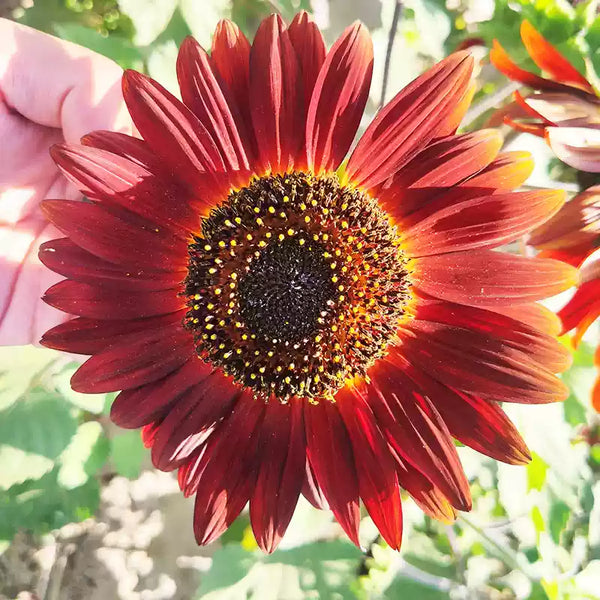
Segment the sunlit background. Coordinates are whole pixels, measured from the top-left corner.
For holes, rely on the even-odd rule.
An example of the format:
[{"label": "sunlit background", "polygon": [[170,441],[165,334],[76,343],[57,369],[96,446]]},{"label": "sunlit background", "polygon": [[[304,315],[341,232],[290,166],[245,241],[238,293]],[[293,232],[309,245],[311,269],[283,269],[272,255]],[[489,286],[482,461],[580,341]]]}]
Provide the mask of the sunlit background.
[{"label": "sunlit background", "polygon": [[[600,598],[600,424],[588,401],[595,374],[591,346],[583,343],[576,353],[573,368],[563,376],[573,392],[563,405],[505,407],[532,450],[533,460],[527,467],[506,466],[461,446],[459,452],[472,488],[475,508],[450,527],[431,520],[408,498],[404,504],[405,533],[402,553],[390,551],[367,516],[361,526],[363,551],[351,545],[328,512],[319,512],[302,500],[279,550],[267,557],[257,550],[245,512],[217,543],[198,549],[192,534],[192,501],[181,497],[174,476],[153,470],[137,431],[122,431],[111,424],[107,415],[114,395],[81,395],[70,390],[69,379],[78,364],[53,351],[34,347],[0,348],[0,599],[26,600],[155,600],[204,598],[208,600],[395,599],[407,600],[482,599],[580,600]],[[525,17],[581,69],[600,71],[600,21],[596,2],[569,2],[563,0],[289,0],[0,0],[0,14],[103,53],[124,67],[145,71],[176,93],[175,64],[178,44],[191,33],[207,48],[218,19],[231,17],[251,38],[261,18],[275,10],[289,20],[299,8],[312,12],[329,43],[351,22],[360,18],[371,30],[375,47],[375,71],[364,126],[380,105],[421,72],[468,40],[480,64],[475,99],[462,127],[466,131],[483,127],[516,88],[487,63],[487,49],[495,37],[522,66],[531,66],[518,35],[519,24]],[[527,185],[563,188],[572,192],[595,182],[553,159],[542,140],[506,131],[506,148],[534,151],[537,167]],[[597,340],[597,329],[591,329],[591,342]]]}]

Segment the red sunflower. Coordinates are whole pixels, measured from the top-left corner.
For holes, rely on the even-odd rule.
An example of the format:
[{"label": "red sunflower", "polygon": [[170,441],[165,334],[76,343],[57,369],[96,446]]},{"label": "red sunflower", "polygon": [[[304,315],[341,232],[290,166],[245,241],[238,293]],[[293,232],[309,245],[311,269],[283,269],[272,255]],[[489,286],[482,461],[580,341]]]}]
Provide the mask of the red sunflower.
[{"label": "red sunflower", "polygon": [[390,546],[399,548],[402,534],[401,488],[407,491],[430,516],[446,520],[471,506],[469,490],[452,438],[497,459],[520,465],[529,459],[528,449],[501,409],[499,402],[543,403],[564,399],[568,390],[553,374],[567,367],[569,354],[555,342],[556,320],[535,301],[573,285],[575,270],[561,262],[516,256],[493,250],[538,226],[561,206],[564,194],[555,191],[513,192],[531,172],[531,159],[524,153],[498,154],[502,142],[495,131],[454,134],[470,102],[472,61],[467,53],[455,53],[414,81],[379,112],[345,162],[367,101],[374,58],[369,34],[360,23],[350,26],[327,53],[319,28],[302,12],[288,27],[276,15],[263,20],[251,46],[233,22],[222,22],[216,30],[210,56],[191,38],[180,49],[177,67],[183,103],[146,76],[129,70],[123,77],[124,96],[142,140],[110,132],[92,132],[80,144],[54,147],[54,160],[90,200],[85,202],[45,201],[45,214],[68,237],[43,244],[40,260],[68,279],[49,289],[44,300],[76,318],[45,333],[43,344],[65,351],[92,355],[72,378],[73,389],[88,393],[120,390],[110,416],[120,427],[141,428],[156,468],[177,471],[183,493],[195,496],[194,531],[200,545],[218,538],[249,501],[251,522],[259,547],[272,552],[285,532],[300,493],[318,508],[329,507],[350,538],[357,544],[360,499]]},{"label": "red sunflower", "polygon": [[516,104],[508,109],[526,119],[516,121],[507,115],[504,120],[517,130],[545,137],[556,156],[572,167],[585,171],[600,172],[600,98],[589,81],[528,22],[524,21],[520,28],[521,38],[530,57],[541,70],[548,74],[548,78],[526,71],[515,64],[496,39],[490,54],[490,60],[495,67],[512,80],[523,84],[533,89],[534,93],[524,97],[515,92]]}]

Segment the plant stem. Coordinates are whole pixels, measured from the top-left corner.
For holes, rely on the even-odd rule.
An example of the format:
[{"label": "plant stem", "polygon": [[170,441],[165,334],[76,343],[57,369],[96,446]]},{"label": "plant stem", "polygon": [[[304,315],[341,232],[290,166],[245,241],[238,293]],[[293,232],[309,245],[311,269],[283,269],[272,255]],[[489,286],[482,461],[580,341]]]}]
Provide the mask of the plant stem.
[{"label": "plant stem", "polygon": [[401,0],[396,0],[392,21],[389,33],[384,66],[384,70],[381,93],[379,107],[380,110],[384,105],[387,88],[392,51],[402,7],[402,3]]}]

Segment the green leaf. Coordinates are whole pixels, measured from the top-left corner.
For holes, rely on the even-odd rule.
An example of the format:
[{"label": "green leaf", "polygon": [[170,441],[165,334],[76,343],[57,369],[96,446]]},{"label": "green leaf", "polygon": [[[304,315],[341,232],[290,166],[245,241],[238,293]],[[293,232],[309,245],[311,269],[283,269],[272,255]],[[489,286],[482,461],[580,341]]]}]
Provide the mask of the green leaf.
[{"label": "green leaf", "polygon": [[[308,544],[287,550],[278,550],[268,557],[259,552],[249,552],[234,544],[228,544],[214,553],[212,568],[203,576],[197,598],[204,600],[211,600],[231,598],[250,598],[258,600],[268,597],[344,598],[349,600],[356,598],[350,589],[355,580],[362,553],[349,542],[337,540]],[[273,589],[274,581],[280,586],[277,591]]]},{"label": "green leaf", "polygon": [[70,380],[75,371],[81,366],[79,362],[71,362],[60,371],[52,376],[52,383],[59,394],[76,407],[84,411],[95,414],[102,414],[106,400],[106,394],[84,394],[73,390],[70,384]]},{"label": "green leaf", "polygon": [[11,347],[0,347],[0,410],[6,409],[28,390],[40,374],[56,360],[59,355],[56,351],[32,346],[15,346]]},{"label": "green leaf", "polygon": [[219,20],[223,18],[230,17],[230,8],[231,4],[230,0],[204,0],[201,4],[194,0],[179,0],[179,8],[183,17],[190,29],[193,35],[204,48],[210,48],[212,35]]},{"label": "green leaf", "polygon": [[558,545],[560,542],[560,537],[561,533],[565,528],[569,520],[571,513],[570,507],[566,503],[559,501],[552,504],[549,517],[549,528],[552,539]]},{"label": "green leaf", "polygon": [[535,489],[536,490],[542,490],[546,477],[548,466],[542,458],[534,452],[532,452],[532,461],[526,466],[527,472],[527,487],[528,491]]},{"label": "green leaf", "polygon": [[89,421],[81,425],[60,458],[60,466],[58,474],[58,483],[69,490],[83,485],[104,463],[109,453],[109,444],[99,423],[95,421]]},{"label": "green leaf", "polygon": [[50,394],[42,390],[36,390],[0,413],[0,463],[2,467],[0,471],[0,488],[7,488],[16,483],[39,477],[54,467],[54,462],[68,445],[76,430],[76,420],[72,415],[67,404],[59,396]]},{"label": "green leaf", "polygon": [[168,25],[178,4],[178,0],[118,0],[120,10],[130,18],[135,28],[134,44],[138,46],[146,46],[152,43]]},{"label": "green leaf", "polygon": [[115,61],[124,69],[130,68],[140,70],[143,68],[143,57],[139,50],[127,39],[116,35],[105,36],[88,27],[74,23],[55,23],[53,26],[54,33],[61,38],[80,45],[105,56]]},{"label": "green leaf", "polygon": [[0,539],[11,539],[16,532],[21,529],[29,530],[35,533],[44,533],[62,526],[69,522],[80,521],[93,516],[99,506],[99,487],[97,481],[93,478],[89,479],[84,485],[68,490],[58,484],[58,470],[56,469],[38,479],[28,481],[13,486],[0,496]]},{"label": "green leaf", "polygon": [[407,577],[402,576],[395,579],[395,580],[385,593],[385,598],[392,600],[396,600],[402,598],[420,600],[447,600],[451,598],[448,592],[438,588],[414,580]]},{"label": "green leaf", "polygon": [[110,456],[113,464],[118,474],[131,479],[136,479],[139,475],[141,470],[142,462],[146,454],[146,450],[142,442],[140,434],[138,430],[133,430],[114,436],[111,441],[111,449]]}]

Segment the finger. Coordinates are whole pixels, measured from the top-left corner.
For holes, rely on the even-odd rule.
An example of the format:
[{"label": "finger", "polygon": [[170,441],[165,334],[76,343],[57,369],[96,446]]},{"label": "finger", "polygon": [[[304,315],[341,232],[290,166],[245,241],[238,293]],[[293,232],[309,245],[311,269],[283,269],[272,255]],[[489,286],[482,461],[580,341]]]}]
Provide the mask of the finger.
[{"label": "finger", "polygon": [[122,71],[114,62],[87,49],[4,19],[0,19],[0,93],[7,105],[27,119],[43,126],[62,129],[66,142],[76,142],[83,134],[96,129],[107,129],[131,132],[131,123],[122,98],[120,82]]},{"label": "finger", "polygon": [[40,213],[15,226],[0,226],[0,345],[20,345],[33,343],[37,344],[42,334],[48,329],[65,320],[65,315],[42,302],[40,298],[48,287],[57,282],[62,277],[45,268],[38,259],[38,250],[41,243],[61,236],[57,230],[45,221]]}]

